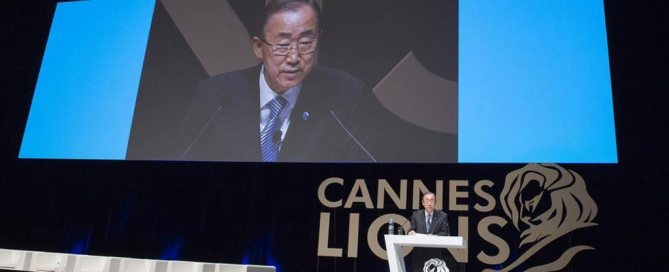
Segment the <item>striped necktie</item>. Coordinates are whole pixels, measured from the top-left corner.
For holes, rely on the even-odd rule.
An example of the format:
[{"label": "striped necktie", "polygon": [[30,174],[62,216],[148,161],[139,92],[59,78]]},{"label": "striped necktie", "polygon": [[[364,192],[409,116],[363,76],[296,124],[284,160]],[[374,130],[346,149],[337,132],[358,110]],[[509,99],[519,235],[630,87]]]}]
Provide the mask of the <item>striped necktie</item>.
[{"label": "striped necktie", "polygon": [[263,161],[276,161],[278,157],[281,141],[276,139],[274,135],[279,128],[280,124],[278,116],[284,107],[288,102],[286,99],[281,96],[278,96],[269,102],[268,102],[267,106],[270,110],[270,116],[268,122],[260,133],[261,153]]}]

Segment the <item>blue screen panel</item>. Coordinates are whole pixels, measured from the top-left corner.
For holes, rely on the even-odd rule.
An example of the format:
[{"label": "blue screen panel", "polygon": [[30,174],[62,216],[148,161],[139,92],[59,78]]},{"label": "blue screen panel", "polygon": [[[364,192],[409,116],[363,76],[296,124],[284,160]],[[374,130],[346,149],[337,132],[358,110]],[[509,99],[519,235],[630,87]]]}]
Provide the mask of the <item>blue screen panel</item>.
[{"label": "blue screen panel", "polygon": [[459,162],[551,162],[616,163],[617,157],[603,1],[504,1],[460,1],[459,62]]},{"label": "blue screen panel", "polygon": [[133,113],[155,1],[82,1],[58,4],[52,25],[19,155],[20,158],[51,158],[124,159],[130,130]]}]

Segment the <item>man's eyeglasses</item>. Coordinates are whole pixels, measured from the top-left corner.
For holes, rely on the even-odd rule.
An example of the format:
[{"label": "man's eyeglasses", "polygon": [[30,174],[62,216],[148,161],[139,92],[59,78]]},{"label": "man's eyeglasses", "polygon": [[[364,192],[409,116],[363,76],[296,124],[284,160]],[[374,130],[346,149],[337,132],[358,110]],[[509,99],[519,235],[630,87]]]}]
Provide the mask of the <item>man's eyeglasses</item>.
[{"label": "man's eyeglasses", "polygon": [[318,39],[313,39],[305,41],[300,41],[295,43],[285,44],[273,44],[261,38],[259,38],[262,42],[270,46],[273,54],[277,56],[287,56],[291,50],[296,49],[299,55],[304,55],[316,52],[317,44]]}]

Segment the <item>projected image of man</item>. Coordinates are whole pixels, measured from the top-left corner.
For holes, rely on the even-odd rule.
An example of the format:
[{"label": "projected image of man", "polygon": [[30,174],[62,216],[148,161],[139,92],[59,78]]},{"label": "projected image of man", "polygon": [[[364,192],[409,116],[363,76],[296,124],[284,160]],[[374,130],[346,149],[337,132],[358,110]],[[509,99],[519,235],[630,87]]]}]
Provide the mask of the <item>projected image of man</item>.
[{"label": "projected image of man", "polygon": [[317,62],[321,36],[320,15],[319,7],[311,0],[275,0],[267,3],[255,34],[251,40],[252,51],[260,63],[253,67],[212,77],[200,83],[188,116],[184,124],[178,159],[188,160],[235,161],[374,161],[358,138],[364,139],[364,132],[358,131],[360,116],[357,112],[370,94],[361,81],[340,70],[318,66]]}]

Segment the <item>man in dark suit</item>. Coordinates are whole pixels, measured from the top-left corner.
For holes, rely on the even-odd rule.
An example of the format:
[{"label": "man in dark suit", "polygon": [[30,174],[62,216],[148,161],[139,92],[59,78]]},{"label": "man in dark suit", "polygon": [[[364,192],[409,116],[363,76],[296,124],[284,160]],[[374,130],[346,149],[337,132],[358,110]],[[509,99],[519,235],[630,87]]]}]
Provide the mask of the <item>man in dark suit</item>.
[{"label": "man in dark suit", "polygon": [[361,116],[357,111],[365,107],[363,102],[369,99],[371,92],[365,90],[362,82],[339,70],[317,66],[320,29],[320,10],[312,0],[273,0],[266,4],[258,33],[252,39],[253,52],[262,63],[254,67],[213,77],[200,83],[188,116],[182,128],[177,159],[189,160],[236,161],[374,161],[373,157],[357,141],[366,135],[358,130]]},{"label": "man in dark suit", "polygon": [[[416,211],[411,215],[411,225],[407,234],[410,235],[422,234],[446,236],[450,235],[450,228],[448,222],[448,217],[446,213],[435,209],[435,194],[431,192],[428,192],[424,194],[421,202],[424,208]],[[417,248],[419,247],[413,249],[412,264],[412,271],[417,272],[423,271],[423,269],[425,262],[433,258],[438,258],[448,262],[446,251],[445,249],[426,248]]]}]

